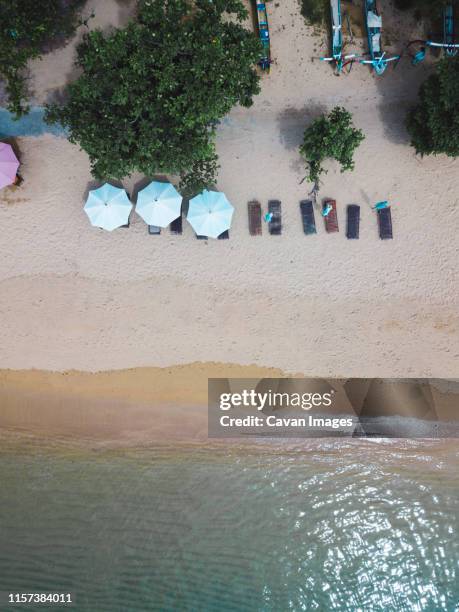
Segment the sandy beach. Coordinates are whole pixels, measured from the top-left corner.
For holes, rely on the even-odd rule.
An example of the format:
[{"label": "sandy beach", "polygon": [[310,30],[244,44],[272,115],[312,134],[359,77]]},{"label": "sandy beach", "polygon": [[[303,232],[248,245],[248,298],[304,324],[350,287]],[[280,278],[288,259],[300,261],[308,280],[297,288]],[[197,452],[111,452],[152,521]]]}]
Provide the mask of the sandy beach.
[{"label": "sandy beach", "polygon": [[[0,368],[7,370],[80,371],[91,372],[200,363],[202,380],[208,377],[207,361],[266,367],[309,376],[457,377],[459,356],[458,234],[459,161],[442,156],[420,159],[409,145],[403,119],[430,67],[412,68],[407,60],[378,79],[365,67],[356,65],[347,77],[336,78],[327,64],[310,59],[327,52],[327,35],[306,27],[295,0],[269,4],[274,63],[270,75],[262,76],[262,90],[251,109],[235,108],[219,127],[217,143],[221,166],[218,185],[236,208],[230,241],[197,241],[188,226],[182,236],[149,236],[142,220],[134,214],[131,229],[107,233],[91,228],[83,211],[84,195],[93,183],[86,154],[62,138],[50,135],[18,139],[25,181],[21,189],[0,192],[0,220],[3,230],[0,245]],[[318,217],[318,236],[303,235],[298,205],[312,187],[302,181],[305,171],[297,149],[305,127],[318,113],[338,105],[345,105],[367,137],[357,152],[355,172],[341,175],[335,164],[330,164],[319,195],[337,199],[340,234],[327,235]],[[71,64],[77,40],[31,65],[31,84],[37,105],[49,100],[75,75]],[[266,207],[269,197],[282,200],[284,227],[283,236],[249,237],[247,225],[247,202],[255,197]],[[92,0],[85,10],[97,12],[89,27],[109,27],[127,22],[131,4],[106,0]],[[372,203],[387,198],[392,206],[394,241],[379,241]],[[388,15],[387,32],[394,47],[416,33],[416,24]],[[345,240],[345,206],[352,203],[361,205],[361,228],[359,241]],[[131,193],[143,177],[134,175],[123,182]],[[109,383],[116,389],[116,375]]]}]

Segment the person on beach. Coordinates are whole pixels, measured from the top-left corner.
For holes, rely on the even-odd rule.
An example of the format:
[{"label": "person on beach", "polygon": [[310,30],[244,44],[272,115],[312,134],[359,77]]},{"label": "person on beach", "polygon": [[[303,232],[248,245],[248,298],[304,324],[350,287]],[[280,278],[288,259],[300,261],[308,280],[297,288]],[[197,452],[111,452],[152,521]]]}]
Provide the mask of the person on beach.
[{"label": "person on beach", "polygon": [[324,206],[321,213],[323,217],[327,217],[333,209],[333,206],[329,203],[325,206]]},{"label": "person on beach", "polygon": [[388,201],[383,201],[376,203],[376,205],[371,208],[374,210],[381,210],[389,207]]},{"label": "person on beach", "polygon": [[413,66],[415,66],[420,63],[425,59],[426,52],[426,48],[425,47],[421,47],[421,49],[415,53],[412,57],[412,61],[411,62]]}]

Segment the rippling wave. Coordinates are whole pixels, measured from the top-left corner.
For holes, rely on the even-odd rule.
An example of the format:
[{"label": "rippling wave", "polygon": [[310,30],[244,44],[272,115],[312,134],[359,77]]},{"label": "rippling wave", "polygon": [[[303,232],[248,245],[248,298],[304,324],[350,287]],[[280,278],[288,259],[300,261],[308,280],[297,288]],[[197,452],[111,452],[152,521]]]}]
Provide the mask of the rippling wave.
[{"label": "rippling wave", "polygon": [[95,612],[143,610],[256,611],[318,610],[323,611],[453,611],[459,608],[458,537],[459,445],[455,442],[429,443],[423,442],[321,441],[296,446],[276,443],[242,448],[233,447],[168,449],[163,448],[134,451],[82,451],[4,444],[0,453],[0,591],[70,591],[76,594],[76,609]]}]

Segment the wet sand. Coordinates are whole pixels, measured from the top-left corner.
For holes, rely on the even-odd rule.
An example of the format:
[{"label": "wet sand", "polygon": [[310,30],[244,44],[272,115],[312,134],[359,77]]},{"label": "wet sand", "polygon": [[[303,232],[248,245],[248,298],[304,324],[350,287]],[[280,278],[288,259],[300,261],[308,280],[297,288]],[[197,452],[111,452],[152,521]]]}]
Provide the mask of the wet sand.
[{"label": "wet sand", "polygon": [[[207,425],[208,378],[220,378],[225,391],[240,392],[242,388],[253,388],[238,380],[227,382],[227,379],[247,379],[256,384],[264,379],[263,386],[275,392],[333,389],[335,399],[330,410],[331,417],[343,414],[362,417],[379,415],[411,417],[427,421],[459,421],[459,381],[433,381],[429,384],[413,380],[314,380],[304,383],[298,373],[290,374],[274,369],[218,363],[195,363],[167,368],[144,368],[94,373],[72,371],[66,372],[24,371],[0,370],[0,433],[5,431],[48,438],[65,439],[80,443],[86,441],[111,446],[139,446],[152,444],[185,443],[209,443]],[[279,385],[277,378],[296,378],[293,385]],[[240,439],[229,439],[229,443],[239,443]],[[212,444],[228,441],[212,440]]]}]

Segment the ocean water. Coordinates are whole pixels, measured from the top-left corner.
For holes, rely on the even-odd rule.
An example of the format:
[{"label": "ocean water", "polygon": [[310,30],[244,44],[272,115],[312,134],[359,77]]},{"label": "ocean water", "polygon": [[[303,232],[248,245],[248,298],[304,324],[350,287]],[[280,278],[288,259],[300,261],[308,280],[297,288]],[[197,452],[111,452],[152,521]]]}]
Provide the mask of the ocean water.
[{"label": "ocean water", "polygon": [[123,451],[80,449],[3,440],[0,452],[0,592],[74,592],[76,599],[74,610],[104,612],[148,610],[233,611],[434,611],[459,609],[459,515],[459,443],[381,442],[364,440],[308,442],[296,447],[278,444],[236,448],[157,448]]}]

